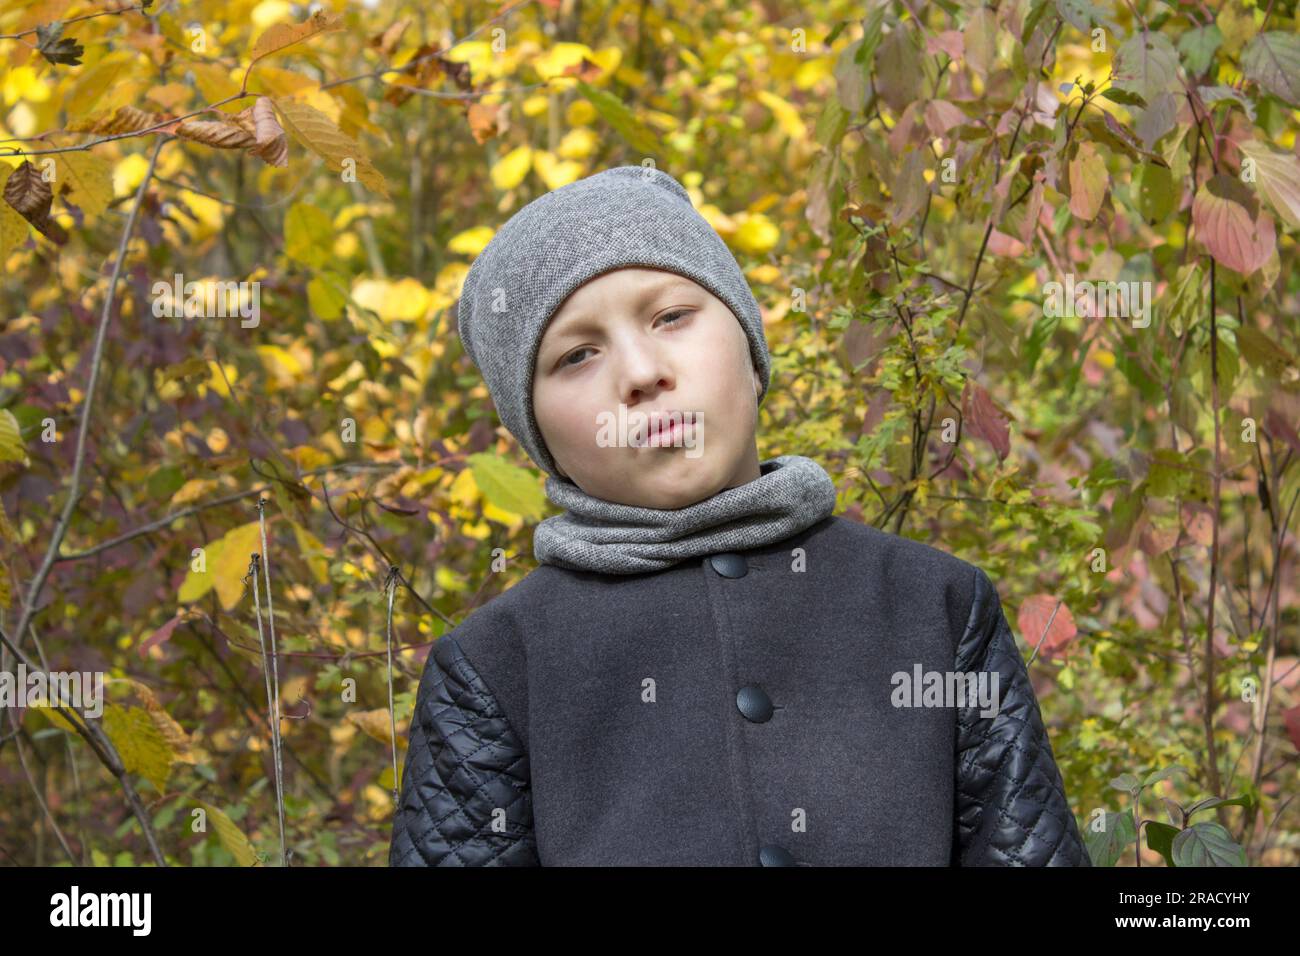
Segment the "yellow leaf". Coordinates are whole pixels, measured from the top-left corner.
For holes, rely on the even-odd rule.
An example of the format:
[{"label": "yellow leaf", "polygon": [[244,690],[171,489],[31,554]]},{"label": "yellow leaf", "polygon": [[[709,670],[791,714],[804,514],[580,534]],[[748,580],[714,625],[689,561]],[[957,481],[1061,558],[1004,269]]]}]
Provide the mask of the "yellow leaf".
[{"label": "yellow leaf", "polygon": [[3,82],[3,95],[6,106],[12,106],[21,99],[31,103],[39,103],[48,100],[54,87],[42,77],[38,77],[36,71],[30,66],[23,65],[5,71]]},{"label": "yellow leaf", "polygon": [[[201,62],[191,62],[186,64],[186,70],[193,74],[195,83],[206,102],[215,102],[225,99],[239,91],[239,78],[230,76],[230,70],[215,63]],[[233,104],[226,108],[233,113],[243,107]]]},{"label": "yellow leaf", "polygon": [[[345,718],[375,740],[390,746],[392,742],[392,724],[386,707],[374,710],[348,713]],[[396,725],[399,750],[407,746],[406,726],[410,722],[398,720]]]},{"label": "yellow leaf", "polygon": [[262,344],[256,346],[256,350],[263,359],[263,364],[267,371],[282,379],[292,382],[302,375],[305,369],[300,360],[283,347],[272,344]]},{"label": "yellow leaf", "polygon": [[34,706],[29,709],[40,713],[50,721],[53,725],[70,733],[78,733],[69,721],[57,710],[47,704],[42,703]]},{"label": "yellow leaf", "polygon": [[833,74],[834,58],[827,56],[822,56],[804,61],[795,73],[793,80],[795,87],[801,90],[806,90],[814,86],[823,79]]},{"label": "yellow leaf", "polygon": [[1071,192],[1069,206],[1072,213],[1081,219],[1090,221],[1098,215],[1109,184],[1109,176],[1104,157],[1100,154],[1092,143],[1085,141],[1080,144],[1075,158],[1069,162],[1068,171]]},{"label": "yellow leaf", "polygon": [[226,814],[215,806],[201,801],[196,801],[204,810],[217,836],[219,844],[230,852],[239,866],[256,866],[259,862],[254,848],[242,831]]},{"label": "yellow leaf", "polygon": [[385,197],[389,195],[385,179],[356,142],[341,132],[325,114],[307,104],[275,97],[272,101],[280,115],[283,127],[302,145],[323,158],[335,172],[353,172],[357,180]]},{"label": "yellow leaf", "polygon": [[25,465],[29,465],[29,459],[25,450],[19,424],[14,415],[7,409],[0,409],[0,461],[17,461]]},{"label": "yellow leaf", "polygon": [[[557,149],[558,156],[564,159],[585,159],[594,153],[599,144],[598,138],[593,130],[586,128],[576,128],[569,131],[562,139]],[[588,101],[581,101],[590,105]]]},{"label": "yellow leaf", "polygon": [[756,95],[757,99],[772,111],[781,130],[792,138],[798,140],[806,138],[806,128],[796,108],[785,100],[765,90],[759,90]]},{"label": "yellow leaf", "polygon": [[547,187],[552,190],[559,188],[578,179],[584,169],[580,163],[573,161],[558,161],[553,154],[545,151],[536,151],[533,158],[535,168]]},{"label": "yellow leaf", "polygon": [[780,234],[775,224],[762,213],[756,214],[745,214],[732,239],[735,245],[743,251],[757,255],[765,254],[777,244]]},{"label": "yellow leaf", "polygon": [[113,173],[108,161],[90,152],[68,152],[56,156],[56,181],[70,192],[70,200],[80,208],[89,222],[101,216],[114,197],[113,184]]},{"label": "yellow leaf", "polygon": [[426,317],[431,299],[428,291],[418,280],[408,277],[395,282],[377,279],[364,279],[357,282],[352,291],[352,298],[358,305],[376,312],[383,321],[416,321]]},{"label": "yellow leaf", "polygon": [[507,526],[512,526],[516,524],[521,520],[522,516],[514,512],[505,510],[496,506],[489,501],[485,501],[483,508],[483,514],[484,518],[488,519]]},{"label": "yellow leaf", "polygon": [[[603,75],[607,76],[616,72],[621,65],[623,52],[620,46],[609,46],[588,55],[588,59],[597,64]],[[604,78],[599,76],[595,82],[599,82]]]},{"label": "yellow leaf", "polygon": [[92,66],[83,69],[70,88],[62,105],[70,118],[80,118],[95,107],[105,93],[116,86],[129,75],[136,60],[136,54],[132,51],[108,53]]},{"label": "yellow leaf", "polygon": [[28,236],[30,227],[27,221],[23,218],[6,203],[0,201],[0,263],[8,257],[9,253],[25,242]]},{"label": "yellow leaf", "polygon": [[104,730],[117,750],[127,772],[142,774],[161,794],[164,790],[174,759],[172,749],[147,709],[139,707],[125,707],[105,702],[102,719]]},{"label": "yellow leaf", "polygon": [[455,253],[476,256],[483,250],[493,237],[495,231],[489,226],[478,226],[461,232],[451,238],[447,246],[448,250]]},{"label": "yellow leaf", "polygon": [[286,0],[263,0],[252,9],[249,17],[253,25],[260,29],[266,29],[277,22],[285,20],[293,15],[292,5]]},{"label": "yellow leaf", "polygon": [[208,360],[208,365],[211,371],[210,377],[205,384],[224,398],[230,398],[230,392],[227,386],[227,378],[232,386],[237,380],[237,371],[233,363],[220,366],[213,360]]},{"label": "yellow leaf", "polygon": [[299,550],[306,560],[313,575],[319,583],[327,583],[329,579],[328,570],[328,562],[324,545],[311,532],[294,522],[293,528]]},{"label": "yellow leaf", "polygon": [[177,505],[188,504],[199,500],[210,491],[219,486],[217,481],[206,479],[190,479],[172,496],[171,503]]},{"label": "yellow leaf", "polygon": [[[258,522],[251,522],[231,530],[218,540],[207,545],[205,551],[206,570],[200,572],[190,569],[178,593],[178,600],[183,603],[194,602],[215,587],[224,610],[232,610],[244,593],[243,579],[248,572],[251,555],[261,551],[260,527]],[[263,592],[259,589],[259,599],[264,603]],[[259,573],[259,588],[264,587]]]},{"label": "yellow leaf", "polygon": [[[0,539],[10,544],[18,544],[18,539],[17,534],[9,520],[1,502],[0,505]],[[7,585],[7,575],[3,575],[6,579]]]},{"label": "yellow leaf", "polygon": [[493,183],[498,190],[504,191],[512,189],[521,183],[531,167],[533,154],[531,147],[525,145],[516,148],[504,156],[492,167],[491,176]]},{"label": "yellow leaf", "polygon": [[555,44],[533,60],[532,65],[540,78],[547,80],[560,76],[570,67],[579,65],[585,57],[594,61],[595,55],[588,45],[569,42],[560,42]]},{"label": "yellow leaf", "polygon": [[502,511],[535,519],[541,518],[544,513],[546,501],[544,493],[533,472],[516,466],[493,454],[487,453],[475,453],[467,458],[476,486],[482,491],[486,499]]},{"label": "yellow leaf", "polygon": [[255,61],[275,53],[304,40],[322,33],[342,29],[341,18],[336,14],[331,14],[323,10],[318,10],[311,15],[308,20],[295,24],[275,23],[260,36],[254,44],[250,52],[250,60]]}]

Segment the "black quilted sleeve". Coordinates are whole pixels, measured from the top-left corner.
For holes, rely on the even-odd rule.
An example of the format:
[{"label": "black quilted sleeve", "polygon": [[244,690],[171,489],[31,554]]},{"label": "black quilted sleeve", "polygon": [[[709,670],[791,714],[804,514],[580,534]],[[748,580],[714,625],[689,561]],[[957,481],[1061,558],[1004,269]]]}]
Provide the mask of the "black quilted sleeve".
[{"label": "black quilted sleeve", "polygon": [[454,639],[447,635],[438,640],[429,656],[418,688],[389,853],[389,866],[539,866],[533,824],[529,769],[526,751],[492,693]]},{"label": "black quilted sleeve", "polygon": [[958,709],[953,866],[1092,866],[1063,786],[1024,662],[1002,608],[995,587],[983,570],[977,568],[974,597],[966,630],[957,647],[955,669],[961,673],[984,672],[997,673],[1000,705],[995,714],[984,715],[978,703]]}]

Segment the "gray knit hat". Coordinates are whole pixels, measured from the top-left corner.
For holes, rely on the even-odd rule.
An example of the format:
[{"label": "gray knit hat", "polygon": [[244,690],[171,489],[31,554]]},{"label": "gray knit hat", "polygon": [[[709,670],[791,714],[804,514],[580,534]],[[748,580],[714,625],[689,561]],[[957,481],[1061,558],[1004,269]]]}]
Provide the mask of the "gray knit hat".
[{"label": "gray knit hat", "polygon": [[770,363],[759,307],[734,255],[713,227],[695,210],[684,187],[669,174],[650,166],[629,165],[612,168],[553,190],[525,205],[511,217],[476,258],[466,276],[456,310],[458,330],[465,351],[483,376],[502,422],[543,472],[558,474],[535,418],[532,400],[533,370],[545,326],[571,293],[591,279],[618,268],[638,266],[672,271],[696,282],[722,300],[736,316],[749,339],[751,358],[763,384],[758,399],[761,404],[770,380]]}]

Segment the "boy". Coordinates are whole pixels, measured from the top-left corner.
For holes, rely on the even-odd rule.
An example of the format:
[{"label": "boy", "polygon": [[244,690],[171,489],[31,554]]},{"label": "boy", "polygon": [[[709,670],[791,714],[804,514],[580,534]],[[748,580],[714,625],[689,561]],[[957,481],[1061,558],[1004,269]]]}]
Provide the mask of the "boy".
[{"label": "boy", "polygon": [[760,311],[734,257],[674,178],[654,168],[624,165],[554,190],[519,210],[480,254],[467,275],[457,309],[459,337],[487,383],[502,421],[545,473],[548,498],[565,511],[538,524],[533,543],[539,566],[435,643],[420,682],[390,852],[391,865],[1089,865],[1018,649],[989,578],[978,568],[936,549],[834,515],[836,486],[818,463],[794,454],[758,462],[754,432],[770,375]]}]

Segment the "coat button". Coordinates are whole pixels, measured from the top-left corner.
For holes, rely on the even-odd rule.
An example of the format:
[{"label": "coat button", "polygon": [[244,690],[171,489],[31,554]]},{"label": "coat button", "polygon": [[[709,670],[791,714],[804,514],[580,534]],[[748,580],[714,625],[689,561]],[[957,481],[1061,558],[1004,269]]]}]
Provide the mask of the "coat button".
[{"label": "coat button", "polygon": [[792,854],[780,845],[769,844],[761,847],[759,851],[759,861],[762,866],[795,866],[796,862]]},{"label": "coat button", "polygon": [[753,722],[760,723],[770,719],[774,710],[772,702],[766,692],[757,685],[747,685],[738,692],[736,700],[738,709],[744,717]]},{"label": "coat button", "polygon": [[743,556],[735,553],[721,553],[711,556],[710,562],[715,571],[720,575],[729,578],[741,578],[747,573],[747,561]]}]

